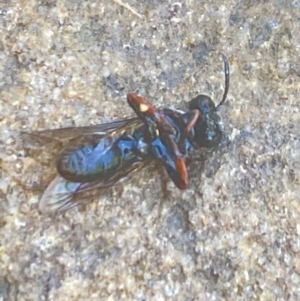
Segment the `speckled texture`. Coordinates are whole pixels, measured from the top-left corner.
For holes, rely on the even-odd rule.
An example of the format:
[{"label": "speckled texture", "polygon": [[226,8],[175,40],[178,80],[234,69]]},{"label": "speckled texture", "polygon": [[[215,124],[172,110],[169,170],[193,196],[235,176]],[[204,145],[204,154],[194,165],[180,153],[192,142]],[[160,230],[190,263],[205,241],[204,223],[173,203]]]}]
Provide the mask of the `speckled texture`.
[{"label": "speckled texture", "polygon": [[[192,0],[184,2],[166,1],[125,1],[145,18],[138,17],[114,1],[17,0],[0,2],[0,125],[1,129],[0,152],[1,169],[0,192],[0,300],[158,300],[300,300],[300,184],[300,117],[299,113],[300,95],[300,1],[209,1]],[[231,68],[231,84],[228,100],[221,111],[226,136],[219,150],[202,166],[197,162],[190,167],[190,187],[185,191],[179,191],[155,165],[141,171],[123,184],[100,194],[92,203],[53,217],[39,215],[37,208],[41,192],[28,188],[41,187],[41,177],[49,176],[41,162],[26,152],[16,133],[23,129],[43,129],[77,125],[88,125],[133,115],[126,103],[126,94],[134,90],[158,106],[185,108],[188,100],[200,93],[208,94],[218,103],[224,89],[223,69],[219,51],[227,55]]]}]

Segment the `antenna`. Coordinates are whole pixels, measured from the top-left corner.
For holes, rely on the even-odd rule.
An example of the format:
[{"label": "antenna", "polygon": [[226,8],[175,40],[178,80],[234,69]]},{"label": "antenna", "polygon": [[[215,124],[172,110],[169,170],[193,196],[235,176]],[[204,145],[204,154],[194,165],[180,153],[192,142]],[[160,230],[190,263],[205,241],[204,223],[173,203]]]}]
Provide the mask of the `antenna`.
[{"label": "antenna", "polygon": [[229,63],[227,58],[222,52],[221,54],[224,64],[225,82],[225,89],[222,100],[221,101],[217,106],[216,109],[220,109],[218,108],[225,102],[228,92],[229,88],[230,76]]}]

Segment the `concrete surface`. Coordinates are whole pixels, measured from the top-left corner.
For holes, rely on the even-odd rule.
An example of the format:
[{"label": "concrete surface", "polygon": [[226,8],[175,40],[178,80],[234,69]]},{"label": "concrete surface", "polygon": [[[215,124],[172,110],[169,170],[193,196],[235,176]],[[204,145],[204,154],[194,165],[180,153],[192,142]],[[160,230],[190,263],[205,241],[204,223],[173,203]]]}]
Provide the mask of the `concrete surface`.
[{"label": "concrete surface", "polygon": [[[108,0],[98,1],[55,1],[0,1],[0,159],[1,163],[0,198],[0,300],[256,300],[300,300],[300,294],[300,149],[300,117],[299,113],[300,95],[300,1],[156,1],[126,1],[142,18],[117,2]],[[202,166],[198,161],[190,166],[190,186],[185,192],[177,190],[160,168],[154,165],[139,172],[120,186],[99,193],[97,197],[86,205],[52,217],[38,214],[38,202],[44,182],[51,174],[50,169],[23,147],[16,133],[20,131],[95,124],[133,115],[126,103],[126,93],[136,91],[157,106],[185,108],[190,99],[200,93],[210,95],[216,103],[220,101],[224,87],[223,69],[220,51],[229,58],[231,70],[231,82],[228,100],[220,112],[224,126],[225,138],[221,146]]]}]

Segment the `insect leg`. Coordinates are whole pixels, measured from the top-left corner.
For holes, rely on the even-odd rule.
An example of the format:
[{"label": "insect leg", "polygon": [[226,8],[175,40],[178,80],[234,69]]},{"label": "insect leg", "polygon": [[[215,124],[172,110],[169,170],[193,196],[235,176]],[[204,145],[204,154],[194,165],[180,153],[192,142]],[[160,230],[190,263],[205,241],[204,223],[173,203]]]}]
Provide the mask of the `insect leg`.
[{"label": "insect leg", "polygon": [[[143,98],[134,93],[130,93],[127,95],[127,99],[128,103],[135,112],[139,118],[141,118],[144,122],[149,128],[154,128],[153,123],[155,124],[159,132],[161,131],[170,133],[174,133],[174,129],[170,123],[167,120],[165,116],[161,111],[156,109],[152,104]],[[151,125],[150,127],[148,126]]]},{"label": "insect leg", "polygon": [[195,109],[195,110],[190,111],[183,115],[182,117],[188,117],[188,122],[187,120],[186,126],[181,133],[180,136],[178,144],[180,149],[183,145],[184,141],[187,139],[190,132],[192,130],[196,123],[199,117],[200,113],[200,111]]}]

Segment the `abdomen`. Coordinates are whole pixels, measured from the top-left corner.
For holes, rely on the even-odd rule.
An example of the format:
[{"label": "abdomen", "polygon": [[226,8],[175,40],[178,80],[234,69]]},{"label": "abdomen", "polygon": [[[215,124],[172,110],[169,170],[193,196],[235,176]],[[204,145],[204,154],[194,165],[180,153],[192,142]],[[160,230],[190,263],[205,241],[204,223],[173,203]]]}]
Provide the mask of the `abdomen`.
[{"label": "abdomen", "polygon": [[64,178],[73,182],[91,182],[97,180],[106,180],[113,176],[116,172],[133,164],[141,159],[137,154],[135,149],[136,147],[136,142],[134,139],[127,137],[122,137],[115,141],[112,137],[106,137],[101,139],[97,144],[87,143],[75,149],[71,147],[63,151],[59,156],[56,163],[58,173]]}]

